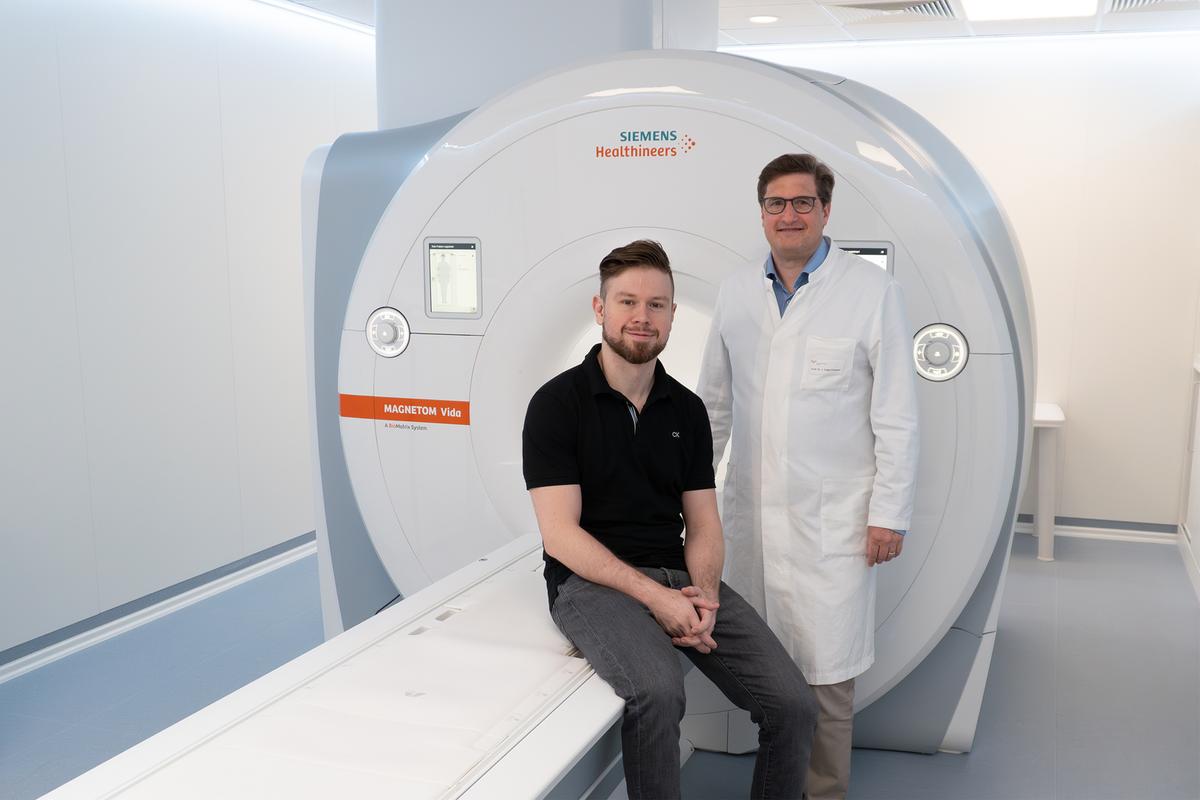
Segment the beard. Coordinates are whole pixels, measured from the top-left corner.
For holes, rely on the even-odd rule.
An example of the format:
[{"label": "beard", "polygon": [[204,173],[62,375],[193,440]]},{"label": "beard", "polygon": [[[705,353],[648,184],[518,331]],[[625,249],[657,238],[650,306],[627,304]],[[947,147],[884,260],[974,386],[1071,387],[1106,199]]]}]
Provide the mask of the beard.
[{"label": "beard", "polygon": [[661,337],[645,342],[626,342],[618,336],[612,336],[605,327],[602,334],[604,340],[612,350],[628,362],[635,365],[645,364],[656,358],[666,346],[666,341]]}]

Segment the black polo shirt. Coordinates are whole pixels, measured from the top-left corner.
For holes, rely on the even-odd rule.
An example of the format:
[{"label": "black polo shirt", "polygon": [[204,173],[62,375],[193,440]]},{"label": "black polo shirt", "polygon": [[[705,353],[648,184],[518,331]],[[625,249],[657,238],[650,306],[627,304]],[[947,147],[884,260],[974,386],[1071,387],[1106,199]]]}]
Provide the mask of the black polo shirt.
[{"label": "black polo shirt", "polygon": [[[634,566],[685,569],[682,538],[682,493],[688,491],[714,488],[711,429],[705,407],[699,397],[669,376],[660,362],[656,362],[653,385],[640,415],[623,395],[610,387],[598,364],[598,343],[580,364],[551,379],[530,399],[523,431],[523,470],[527,488],[579,484],[582,498],[580,526],[621,559]],[[551,607],[560,584],[573,573],[565,566],[544,552],[544,570]]]}]

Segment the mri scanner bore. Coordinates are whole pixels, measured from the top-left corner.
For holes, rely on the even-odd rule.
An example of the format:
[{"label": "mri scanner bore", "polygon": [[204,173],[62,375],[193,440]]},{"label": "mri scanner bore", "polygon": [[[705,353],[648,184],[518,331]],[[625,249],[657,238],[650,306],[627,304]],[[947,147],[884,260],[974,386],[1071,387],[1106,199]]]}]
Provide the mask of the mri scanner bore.
[{"label": "mri scanner bore", "polygon": [[[901,286],[912,334],[921,434],[914,512],[902,557],[879,575],[875,612],[876,663],[856,681],[855,744],[926,752],[970,750],[986,680],[1022,472],[1030,442],[1033,333],[1020,257],[1002,212],[978,173],[936,129],[894,99],[848,80],[715,53],[637,52],[564,69],[528,83],[465,116],[400,130],[347,135],[310,156],[304,178],[306,318],[317,491],[317,532],[326,644],[64,787],[62,797],[324,796],[489,797],[593,796],[619,753],[613,733],[621,705],[554,628],[547,613],[537,528],[521,474],[521,426],[528,399],[548,378],[579,362],[598,336],[589,314],[597,256],[638,238],[660,241],[672,258],[679,309],[663,362],[679,382],[694,387],[718,285],[736,266],[765,257],[751,176],[778,153],[809,152],[831,167],[837,177],[837,209],[825,231],[835,245],[874,256]],[[741,751],[754,735],[692,677],[681,746]]]}]

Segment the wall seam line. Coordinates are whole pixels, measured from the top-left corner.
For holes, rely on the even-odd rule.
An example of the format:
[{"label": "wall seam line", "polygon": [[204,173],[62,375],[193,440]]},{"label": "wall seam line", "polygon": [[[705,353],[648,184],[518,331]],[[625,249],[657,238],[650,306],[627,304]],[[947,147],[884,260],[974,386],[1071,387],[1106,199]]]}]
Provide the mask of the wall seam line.
[{"label": "wall seam line", "polygon": [[238,558],[246,555],[248,551],[246,528],[246,508],[243,488],[244,466],[241,451],[241,433],[242,429],[238,385],[237,352],[235,345],[235,318],[229,230],[229,209],[226,173],[226,140],[223,117],[223,93],[222,46],[226,29],[218,25],[214,38],[216,75],[218,150],[220,165],[221,197],[227,298],[229,318],[229,361],[233,391],[233,411],[234,455],[238,479],[236,483],[238,517],[239,547]]},{"label": "wall seam line", "polygon": [[56,71],[64,198],[66,202],[66,227],[74,321],[76,332],[76,353],[80,386],[80,414],[82,427],[88,513],[92,551],[92,574],[94,586],[94,612],[102,611],[102,596],[99,563],[100,550],[96,517],[93,472],[92,446],[89,435],[88,406],[88,393],[83,351],[83,337],[79,335],[80,314],[77,249],[74,233],[67,141],[68,131],[65,120],[65,104],[63,82],[61,35],[62,19],[64,12],[62,0],[55,5],[59,16],[54,28],[55,67]]}]

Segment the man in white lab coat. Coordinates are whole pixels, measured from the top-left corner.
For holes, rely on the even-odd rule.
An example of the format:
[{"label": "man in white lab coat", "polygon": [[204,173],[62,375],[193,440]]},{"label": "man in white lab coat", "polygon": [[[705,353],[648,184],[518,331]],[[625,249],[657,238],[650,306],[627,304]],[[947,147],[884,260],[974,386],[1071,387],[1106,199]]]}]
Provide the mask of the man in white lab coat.
[{"label": "man in white lab coat", "polygon": [[788,649],[816,693],[821,711],[806,784],[809,800],[845,797],[849,780],[854,679],[874,663],[874,567],[900,557],[911,516],[918,447],[918,415],[909,332],[899,285],[880,267],[836,248],[822,232],[830,217],[834,176],[829,168],[809,154],[780,156],[764,168],[757,183],[762,225],[770,250],[765,262],[748,265],[721,284],[697,392],[708,406],[717,461],[733,435],[723,497],[728,582],[755,606]]}]

